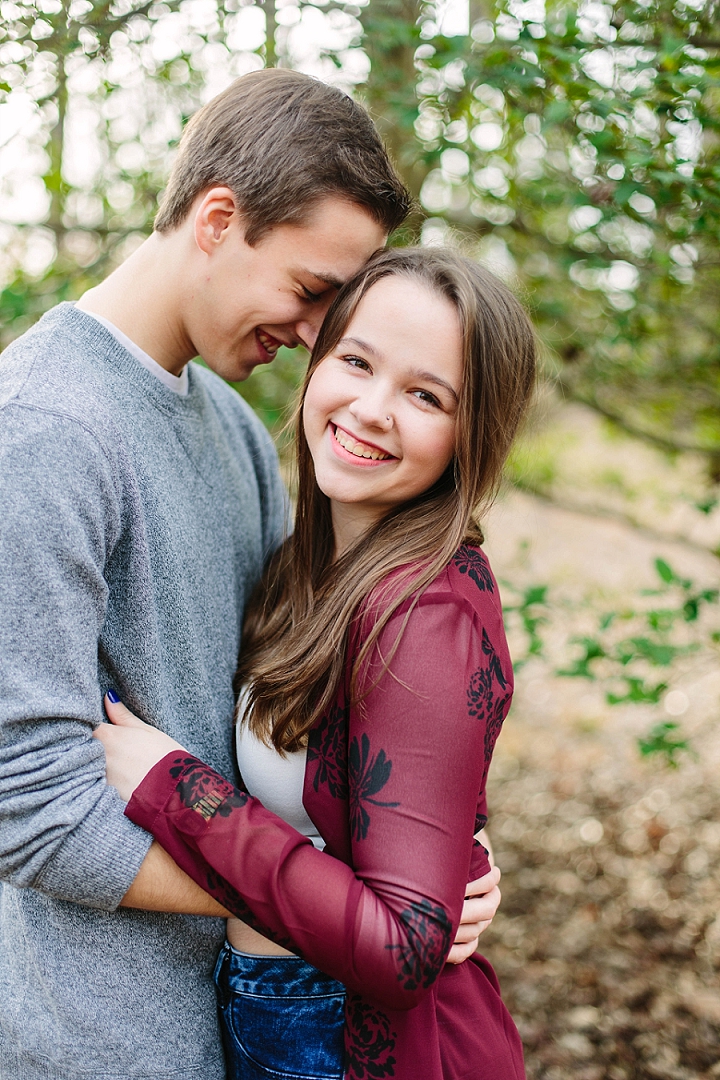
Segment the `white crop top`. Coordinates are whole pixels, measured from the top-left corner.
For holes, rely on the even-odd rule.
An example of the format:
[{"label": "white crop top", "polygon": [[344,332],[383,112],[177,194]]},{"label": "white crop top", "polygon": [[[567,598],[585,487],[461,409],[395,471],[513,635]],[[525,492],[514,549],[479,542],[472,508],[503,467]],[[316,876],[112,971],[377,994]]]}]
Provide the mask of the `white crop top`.
[{"label": "white crop top", "polygon": [[324,842],[304,808],[302,798],[307,751],[303,749],[283,757],[273,748],[268,746],[254,735],[245,725],[239,724],[236,728],[236,749],[238,765],[244,782],[250,794],[258,798],[268,810],[272,811],[299,832],[310,838],[314,846],[320,850],[324,849]]}]

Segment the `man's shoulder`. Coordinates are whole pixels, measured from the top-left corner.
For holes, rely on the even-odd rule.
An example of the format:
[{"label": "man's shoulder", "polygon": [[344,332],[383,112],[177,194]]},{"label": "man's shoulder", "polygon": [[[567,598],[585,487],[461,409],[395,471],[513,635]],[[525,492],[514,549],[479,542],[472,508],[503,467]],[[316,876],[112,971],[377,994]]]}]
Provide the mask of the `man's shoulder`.
[{"label": "man's shoulder", "polygon": [[97,334],[93,336],[95,329],[70,303],[62,303],[53,308],[0,354],[0,409],[16,403],[41,415],[60,417],[100,431],[110,411],[101,371],[94,359],[106,342],[102,326],[97,324]]}]

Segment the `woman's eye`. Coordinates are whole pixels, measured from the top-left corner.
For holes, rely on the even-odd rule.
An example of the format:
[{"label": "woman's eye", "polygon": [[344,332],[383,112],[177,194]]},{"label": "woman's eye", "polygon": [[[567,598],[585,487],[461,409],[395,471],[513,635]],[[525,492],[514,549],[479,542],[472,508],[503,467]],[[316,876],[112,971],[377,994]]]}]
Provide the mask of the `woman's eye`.
[{"label": "woman's eye", "polygon": [[353,355],[348,356],[344,356],[342,361],[351,366],[363,370],[370,370],[370,366],[364,359]]},{"label": "woman's eye", "polygon": [[316,302],[321,299],[322,293],[314,293],[310,291],[307,287],[303,286],[303,292],[305,299],[311,302]]},{"label": "woman's eye", "polygon": [[418,399],[423,402],[438,408],[442,407],[440,401],[432,394],[424,390],[419,390],[414,392]]}]

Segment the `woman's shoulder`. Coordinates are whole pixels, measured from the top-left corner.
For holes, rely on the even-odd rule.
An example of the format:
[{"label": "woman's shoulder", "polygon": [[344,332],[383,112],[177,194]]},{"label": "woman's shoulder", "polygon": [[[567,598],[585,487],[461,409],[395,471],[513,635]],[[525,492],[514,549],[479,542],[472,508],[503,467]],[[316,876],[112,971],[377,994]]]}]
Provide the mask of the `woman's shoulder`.
[{"label": "woman's shoulder", "polygon": [[429,590],[448,591],[468,599],[474,604],[480,598],[492,601],[499,607],[499,589],[487,556],[481,548],[474,544],[467,543],[460,546],[446,567],[428,586]]},{"label": "woman's shoulder", "polygon": [[487,556],[479,546],[467,543],[461,545],[448,563],[428,585],[419,598],[418,605],[442,602],[464,609],[485,621],[489,616],[493,621],[501,616],[501,603],[499,589]]},{"label": "woman's shoulder", "polygon": [[[478,545],[466,543],[461,545],[451,559],[419,593],[412,593],[395,609],[394,618],[405,618],[409,611],[411,620],[414,612],[418,612],[428,605],[443,604],[459,613],[463,611],[472,618],[479,618],[482,622],[502,620],[501,604],[498,586],[486,555]],[[390,573],[373,592],[364,605],[364,622],[367,629],[392,603],[397,601],[411,580],[414,570],[422,571],[422,564],[410,564]]]}]

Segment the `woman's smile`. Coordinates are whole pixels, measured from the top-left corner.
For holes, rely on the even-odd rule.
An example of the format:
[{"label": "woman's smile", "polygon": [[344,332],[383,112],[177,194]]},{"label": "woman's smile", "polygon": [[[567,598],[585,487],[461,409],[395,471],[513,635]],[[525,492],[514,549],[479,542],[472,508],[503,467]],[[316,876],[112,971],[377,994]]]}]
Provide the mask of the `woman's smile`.
[{"label": "woman's smile", "polygon": [[396,460],[395,456],[373,444],[357,438],[348,431],[331,422],[328,426],[333,450],[337,453],[340,459],[352,465],[369,466],[378,465],[388,461]]}]

